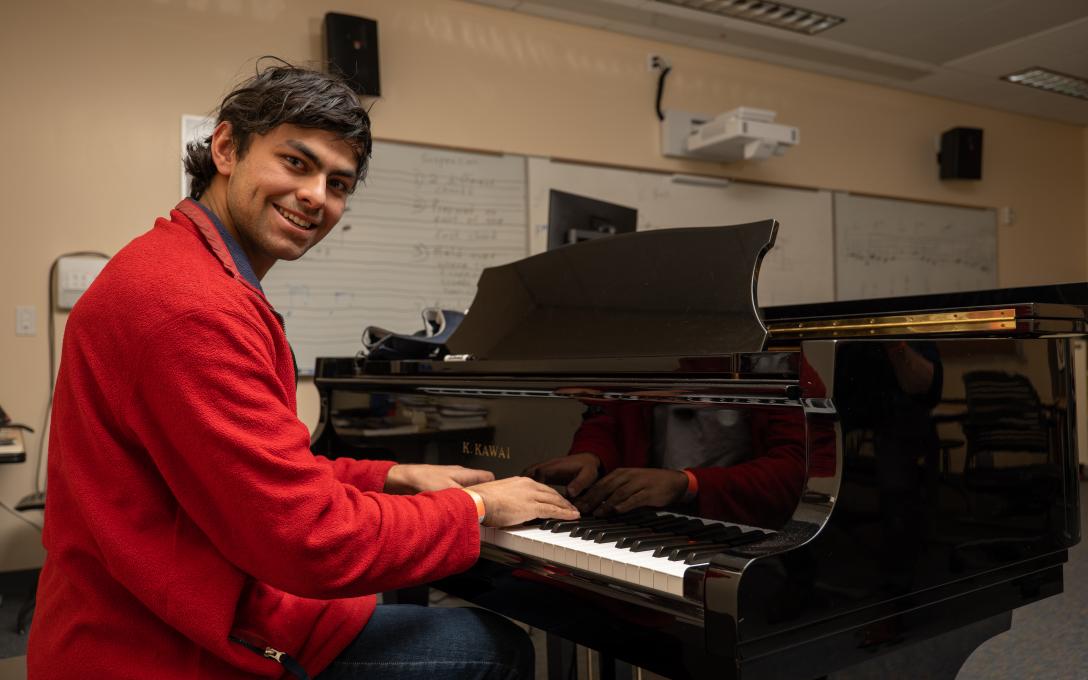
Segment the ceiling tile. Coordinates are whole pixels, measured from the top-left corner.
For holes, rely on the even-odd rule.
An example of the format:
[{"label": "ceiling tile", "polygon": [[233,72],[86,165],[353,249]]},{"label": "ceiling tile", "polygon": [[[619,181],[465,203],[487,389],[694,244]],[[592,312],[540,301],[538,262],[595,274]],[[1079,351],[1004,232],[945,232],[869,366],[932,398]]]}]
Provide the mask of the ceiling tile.
[{"label": "ceiling tile", "polygon": [[[856,16],[845,16],[847,22],[821,35],[829,40],[871,49],[936,64],[940,64],[1088,16],[1088,3],[1083,0],[1007,0],[1000,2],[988,0],[896,0],[881,4],[879,12],[868,11]],[[833,3],[804,2],[805,7],[822,10]]]}]

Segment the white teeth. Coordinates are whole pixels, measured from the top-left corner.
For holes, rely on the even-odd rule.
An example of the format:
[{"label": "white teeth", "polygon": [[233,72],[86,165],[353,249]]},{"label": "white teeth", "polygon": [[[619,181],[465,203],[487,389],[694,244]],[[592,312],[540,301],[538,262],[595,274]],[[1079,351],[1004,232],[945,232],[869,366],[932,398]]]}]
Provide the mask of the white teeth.
[{"label": "white teeth", "polygon": [[304,229],[310,229],[313,225],[310,223],[302,221],[277,206],[274,206],[279,213],[292,223]]}]

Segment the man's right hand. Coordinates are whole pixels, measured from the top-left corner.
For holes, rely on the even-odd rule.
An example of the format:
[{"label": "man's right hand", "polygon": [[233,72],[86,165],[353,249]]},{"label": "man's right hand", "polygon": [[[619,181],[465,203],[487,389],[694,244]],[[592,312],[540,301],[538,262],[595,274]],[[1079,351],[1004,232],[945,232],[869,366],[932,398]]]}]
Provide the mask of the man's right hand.
[{"label": "man's right hand", "polygon": [[557,492],[551,488],[525,477],[512,477],[467,487],[483,499],[486,513],[484,521],[484,526],[495,527],[513,526],[536,518],[552,518],[568,520],[578,519],[580,515],[577,509]]}]

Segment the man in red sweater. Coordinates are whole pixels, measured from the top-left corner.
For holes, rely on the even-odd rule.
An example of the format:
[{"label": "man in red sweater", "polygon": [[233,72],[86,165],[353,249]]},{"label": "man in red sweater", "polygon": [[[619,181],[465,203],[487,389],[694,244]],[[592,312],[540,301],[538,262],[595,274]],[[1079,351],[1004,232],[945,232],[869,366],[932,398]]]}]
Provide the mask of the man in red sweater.
[{"label": "man in red sweater", "polygon": [[192,196],[117,254],[76,306],[68,320],[53,409],[44,540],[47,552],[28,649],[29,678],[56,678],[175,679],[405,677],[532,678],[532,649],[521,629],[487,611],[375,605],[373,593],[419,584],[468,568],[479,554],[479,522],[501,527],[539,517],[575,518],[578,511],[553,490],[523,477],[493,481],[489,473],[460,468],[318,458],[308,450],[309,432],[296,416],[295,369],[280,317],[264,297],[259,281],[277,260],[296,260],[330,232],[367,167],[371,144],[369,117],[345,83],[323,74],[285,66],[265,69],[224,98],[212,137],[189,147],[186,168],[192,179]]}]

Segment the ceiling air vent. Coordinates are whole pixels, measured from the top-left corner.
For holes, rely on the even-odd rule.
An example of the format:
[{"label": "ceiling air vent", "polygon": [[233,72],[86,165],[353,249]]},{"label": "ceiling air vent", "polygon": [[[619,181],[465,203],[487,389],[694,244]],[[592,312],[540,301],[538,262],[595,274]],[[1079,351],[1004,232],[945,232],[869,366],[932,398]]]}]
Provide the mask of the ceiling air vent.
[{"label": "ceiling air vent", "polygon": [[834,27],[844,22],[844,18],[824,13],[804,9],[780,3],[761,0],[654,0],[659,3],[676,6],[725,17],[746,20],[809,35],[813,35]]},{"label": "ceiling air vent", "polygon": [[1088,81],[1080,78],[1059,73],[1040,67],[1034,67],[1001,77],[1002,79],[1013,83],[1068,96],[1088,100]]}]

